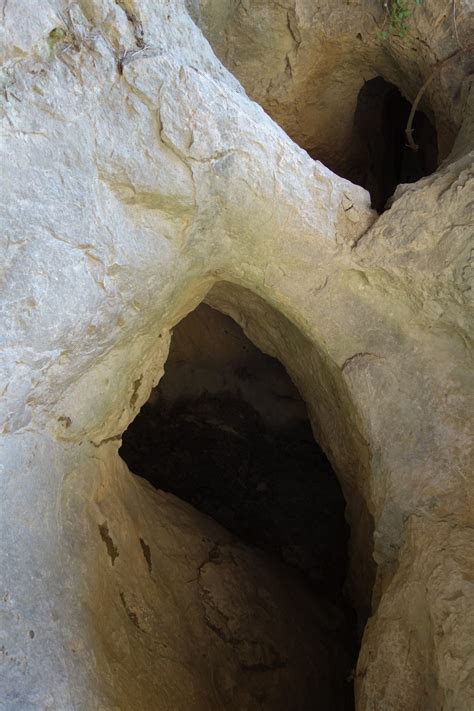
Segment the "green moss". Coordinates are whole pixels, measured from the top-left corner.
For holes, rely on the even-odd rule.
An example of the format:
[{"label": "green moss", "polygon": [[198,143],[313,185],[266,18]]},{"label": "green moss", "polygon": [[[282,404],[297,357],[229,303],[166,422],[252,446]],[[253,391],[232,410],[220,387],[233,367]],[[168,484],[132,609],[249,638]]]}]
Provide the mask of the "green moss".
[{"label": "green moss", "polygon": [[67,34],[66,30],[60,27],[56,27],[52,29],[48,36],[48,45],[51,51],[54,51],[58,44],[64,42]]},{"label": "green moss", "polygon": [[385,41],[392,33],[400,37],[404,37],[409,31],[409,22],[415,7],[423,4],[424,0],[382,0],[386,11],[386,18],[383,27],[378,33],[378,38]]},{"label": "green moss", "polygon": [[55,54],[58,48],[64,47],[71,44],[74,44],[74,38],[70,32],[66,29],[59,26],[52,29],[48,36],[47,42],[51,56]]}]

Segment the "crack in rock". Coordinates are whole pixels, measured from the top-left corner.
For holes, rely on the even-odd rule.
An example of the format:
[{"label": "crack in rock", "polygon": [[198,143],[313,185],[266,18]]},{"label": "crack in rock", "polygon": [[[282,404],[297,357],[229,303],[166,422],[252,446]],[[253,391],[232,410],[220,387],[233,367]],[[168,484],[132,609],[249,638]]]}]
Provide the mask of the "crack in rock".
[{"label": "crack in rock", "polygon": [[106,521],[98,526],[100,535],[102,539],[106,545],[107,553],[111,560],[113,566],[116,559],[119,555],[118,549],[110,535],[107,521]]},{"label": "crack in rock", "polygon": [[[236,579],[245,574],[245,561],[238,561],[238,551],[225,550],[217,543],[211,549],[206,560],[198,568],[198,583],[205,623],[222,641],[231,646],[243,671],[262,672],[274,671],[286,667],[287,662],[268,637],[268,631],[264,628],[269,625],[270,630],[273,626],[270,614],[264,616],[266,620],[248,620],[248,610],[256,608],[254,601],[243,598],[235,600],[228,591],[235,587]],[[220,568],[216,576],[216,565]],[[252,590],[253,596],[257,594]]]}]

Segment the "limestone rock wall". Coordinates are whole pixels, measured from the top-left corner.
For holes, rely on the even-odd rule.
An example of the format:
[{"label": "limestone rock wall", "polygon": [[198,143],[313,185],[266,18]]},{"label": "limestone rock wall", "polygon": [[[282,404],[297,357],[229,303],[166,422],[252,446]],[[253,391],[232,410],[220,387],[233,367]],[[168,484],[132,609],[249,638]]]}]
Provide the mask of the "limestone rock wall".
[{"label": "limestone rock wall", "polygon": [[189,2],[191,11],[221,60],[240,80],[251,97],[264,107],[298,144],[310,151],[312,155],[340,174],[357,175],[357,164],[361,159],[353,129],[353,119],[359,91],[369,79],[380,76],[398,86],[407,99],[413,103],[422,84],[431,77],[419,105],[437,127],[441,158],[446,158],[463,120],[473,66],[472,62],[474,9],[470,0],[457,0],[454,4],[436,0],[419,4],[406,3],[411,15],[404,35],[390,30],[389,4],[374,0],[324,0],[316,4],[310,0],[285,0],[281,2],[226,0],[195,0]]},{"label": "limestone rock wall", "polygon": [[[194,649],[200,632],[188,626],[182,580],[151,591],[146,557],[127,531],[147,517],[143,487],[129,479],[117,456],[120,437],[161,376],[168,350],[170,329],[204,299],[234,316],[257,346],[281,359],[307,403],[315,430],[345,490],[353,538],[351,580],[361,617],[372,614],[364,635],[357,675],[358,709],[466,709],[472,705],[472,569],[473,481],[469,431],[472,342],[470,248],[473,212],[472,119],[463,87],[456,109],[447,75],[434,84],[426,99],[446,131],[446,147],[465,117],[452,157],[432,176],[399,191],[390,210],[376,220],[366,191],[340,178],[293,143],[222,65],[181,2],[90,0],[72,3],[18,0],[3,7],[2,140],[2,270],[1,423],[2,654],[7,670],[0,683],[11,708],[119,708],[143,693],[143,708],[223,708],[215,684],[189,661],[183,640]],[[170,654],[139,641],[139,625],[167,624]],[[159,520],[182,515],[164,506],[148,529],[135,528],[149,547]],[[194,517],[182,547],[198,546],[202,521]],[[131,591],[121,585],[131,570],[116,573],[124,560],[136,560]],[[446,39],[443,22],[427,43],[436,50]],[[187,575],[209,551],[201,546],[183,570]],[[427,74],[409,63],[410,87]],[[461,3],[464,33],[471,27],[468,3]],[[171,665],[157,702],[155,681]],[[285,35],[290,51],[298,32],[294,25]],[[430,29],[428,2],[419,22]],[[171,597],[176,606],[155,617]],[[111,565],[115,545],[125,552]],[[326,119],[317,126],[323,146]],[[377,574],[372,602],[370,596],[375,566]]]},{"label": "limestone rock wall", "polygon": [[[11,513],[18,518],[15,530],[1,530],[10,557],[3,572],[16,565],[17,576],[2,578],[2,637],[2,706],[7,709],[47,708],[128,709],[269,709],[310,708],[315,698],[324,706],[344,709],[344,685],[350,655],[343,656],[338,638],[344,630],[340,612],[321,600],[316,606],[306,586],[293,579],[287,568],[269,561],[262,553],[242,545],[216,523],[173,496],[159,492],[142,479],[132,476],[118,457],[114,443],[98,448],[85,444],[67,452],[48,438],[29,434],[13,447],[5,487]],[[31,484],[26,475],[20,491],[16,484],[34,454],[37,480]]]}]

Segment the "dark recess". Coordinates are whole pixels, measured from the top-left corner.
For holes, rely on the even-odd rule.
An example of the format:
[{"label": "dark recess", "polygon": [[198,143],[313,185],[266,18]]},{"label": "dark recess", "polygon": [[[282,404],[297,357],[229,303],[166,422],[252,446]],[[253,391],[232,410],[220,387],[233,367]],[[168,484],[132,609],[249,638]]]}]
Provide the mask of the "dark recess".
[{"label": "dark recess", "polygon": [[[337,479],[325,455],[314,439],[309,420],[289,417],[285,427],[272,427],[252,405],[234,387],[217,393],[202,392],[198,397],[180,397],[170,402],[161,391],[170,393],[169,378],[179,378],[181,360],[177,359],[173,364],[167,363],[162,381],[124,435],[120,454],[132,472],[144,477],[155,487],[172,493],[213,518],[248,544],[255,545],[292,567],[293,573],[314,590],[315,598],[324,598],[339,607],[348,620],[344,645],[355,661],[357,649],[355,612],[343,592],[348,563],[347,551],[349,530],[344,518],[345,502]],[[234,370],[235,382],[248,383],[262,377],[262,369],[252,372],[251,358],[248,364]],[[347,685],[347,702],[343,708],[354,709],[350,669],[341,686]],[[264,373],[280,368],[284,378],[289,379],[282,366],[275,360],[258,352],[260,357],[267,359],[268,366]],[[257,350],[242,333],[243,350]],[[184,319],[174,331],[184,334],[188,319]],[[288,408],[290,398],[280,397],[280,408]],[[228,336],[225,330],[217,340]],[[200,364],[206,354],[199,353]]]},{"label": "dark recess", "polygon": [[419,149],[415,152],[408,146],[405,132],[412,106],[402,95],[396,86],[379,77],[366,82],[359,93],[354,119],[354,140],[356,153],[359,157],[358,164],[353,173],[347,177],[366,188],[372,196],[372,207],[380,213],[385,209],[387,201],[393,194],[397,186],[402,183],[412,183],[434,172],[438,163],[437,131],[423,111],[415,111],[413,123],[413,138]]}]

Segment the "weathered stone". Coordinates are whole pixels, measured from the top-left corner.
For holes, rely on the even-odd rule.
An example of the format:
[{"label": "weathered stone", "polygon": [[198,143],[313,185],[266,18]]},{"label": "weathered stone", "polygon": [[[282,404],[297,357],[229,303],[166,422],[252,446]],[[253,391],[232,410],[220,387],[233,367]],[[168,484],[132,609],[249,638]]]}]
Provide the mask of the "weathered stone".
[{"label": "weathered stone", "polygon": [[[287,669],[279,666],[282,627],[262,627],[263,645],[247,644],[248,625],[239,618],[256,565],[251,553],[239,548],[241,598],[230,615],[228,539],[216,526],[177,501],[154,492],[129,474],[117,453],[122,434],[160,378],[169,348],[170,329],[203,300],[235,318],[258,348],[281,359],[307,404],[314,431],[341,481],[352,531],[350,581],[362,622],[371,614],[363,639],[356,683],[358,708],[465,710],[473,705],[473,531],[472,402],[472,278],[473,188],[472,97],[467,99],[467,58],[443,71],[426,92],[425,109],[434,113],[445,156],[461,126],[452,155],[432,176],[397,191],[390,209],[377,219],[366,192],[309,158],[255,102],[220,62],[181,2],[90,0],[74,3],[20,1],[3,4],[2,180],[3,188],[1,397],[1,653],[5,667],[0,686],[5,708],[126,708],[163,709],[279,708],[274,689],[284,689]],[[271,23],[255,22],[262,3],[238,3],[237,39],[250,23],[256,34],[253,71],[225,59],[249,91],[303,145],[313,133],[306,125],[296,134],[297,108],[286,126],[275,106],[297,104],[299,82],[316,51],[310,86],[319,88],[314,110],[304,118],[335,165],[345,153],[353,103],[363,78],[382,73],[412,99],[434,64],[431,54],[443,58],[473,33],[470,3],[457,1],[459,38],[435,1],[417,10],[416,29],[427,46],[422,55],[391,39],[389,52],[372,40],[374,2],[324,5],[319,16],[309,3],[272,5]],[[236,51],[226,4],[207,4],[217,32],[227,22],[227,40],[205,30],[219,53]],[[256,706],[254,677],[244,683],[242,668],[269,666],[276,684]],[[310,658],[303,647],[294,656],[297,676],[326,660]],[[208,557],[215,543],[223,544],[223,577]],[[276,81],[266,103],[261,97],[275,66],[289,78]],[[332,110],[341,102],[346,119],[338,123]],[[300,629],[307,609],[298,602]],[[351,44],[342,36],[348,27],[355,38]],[[263,45],[264,27],[275,28]],[[289,605],[275,592],[275,606]]]},{"label": "weathered stone", "polygon": [[[353,119],[359,92],[366,82],[378,75],[395,84],[410,101],[414,101],[423,82],[432,77],[421,98],[420,106],[436,123],[442,159],[448,154],[465,115],[465,102],[469,91],[472,62],[474,9],[470,0],[458,0],[450,6],[442,0],[431,0],[416,7],[414,2],[406,3],[410,14],[405,35],[390,31],[389,5],[377,0],[322,0],[316,5],[310,0],[287,0],[277,3],[255,0],[243,3],[232,0],[189,1],[193,14],[221,60],[242,83],[249,95],[266,109],[298,144],[310,151],[313,156],[341,174],[352,174],[361,158],[354,134]],[[379,34],[385,30],[388,35],[382,39]]]}]

